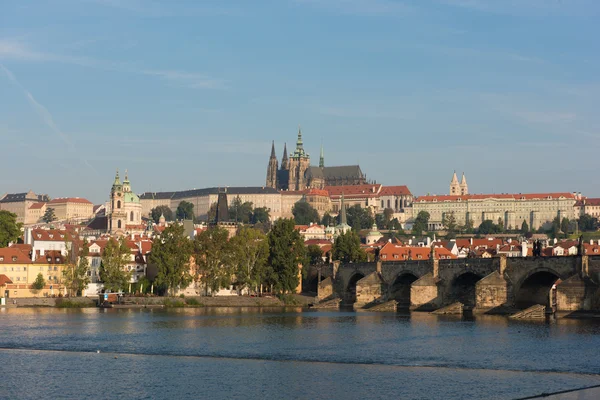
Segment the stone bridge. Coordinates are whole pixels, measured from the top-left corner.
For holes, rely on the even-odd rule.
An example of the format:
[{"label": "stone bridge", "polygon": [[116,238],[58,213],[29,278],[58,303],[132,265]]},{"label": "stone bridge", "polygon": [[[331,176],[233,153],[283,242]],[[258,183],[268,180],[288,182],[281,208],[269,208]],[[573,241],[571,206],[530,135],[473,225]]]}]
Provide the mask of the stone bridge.
[{"label": "stone bridge", "polygon": [[412,260],[396,262],[356,263],[342,264],[335,262],[322,268],[320,276],[322,280],[319,284],[316,269],[309,271],[309,280],[321,299],[333,296],[341,298],[343,303],[357,307],[393,300],[398,302],[399,307],[409,307],[414,310],[432,311],[457,302],[463,303],[466,307],[481,310],[488,310],[497,308],[522,309],[534,304],[555,305],[558,311],[600,310],[600,256],[576,256],[509,258],[503,257],[480,259],[470,258],[454,260]]}]

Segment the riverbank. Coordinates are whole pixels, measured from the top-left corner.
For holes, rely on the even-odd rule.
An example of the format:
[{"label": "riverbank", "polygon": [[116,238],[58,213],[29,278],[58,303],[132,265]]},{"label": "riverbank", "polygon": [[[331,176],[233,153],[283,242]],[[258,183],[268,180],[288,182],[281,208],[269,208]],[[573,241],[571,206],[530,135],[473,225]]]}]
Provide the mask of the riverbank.
[{"label": "riverbank", "polygon": [[[196,296],[190,297],[123,297],[124,304],[131,308],[150,306],[181,307],[278,307],[291,306],[306,307],[310,304],[314,303],[315,298],[311,296],[295,295],[290,295],[281,300],[276,297],[223,296],[213,297]],[[69,308],[84,308],[97,306],[97,298],[85,297],[73,297],[71,298],[22,298],[16,299],[16,304],[12,299],[8,299],[6,307],[10,308],[17,307],[46,307]]]}]

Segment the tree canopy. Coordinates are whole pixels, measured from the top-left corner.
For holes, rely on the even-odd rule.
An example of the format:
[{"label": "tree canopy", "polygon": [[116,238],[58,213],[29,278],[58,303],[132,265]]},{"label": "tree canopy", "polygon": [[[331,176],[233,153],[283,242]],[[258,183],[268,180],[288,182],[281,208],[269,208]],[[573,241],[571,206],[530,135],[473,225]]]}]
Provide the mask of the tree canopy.
[{"label": "tree canopy", "polygon": [[447,233],[447,238],[451,238],[455,237],[456,233],[458,230],[458,226],[454,212],[449,212],[451,213],[445,213],[442,222],[442,224]]},{"label": "tree canopy", "polygon": [[478,229],[478,233],[481,234],[493,234],[500,233],[502,232],[502,228],[497,224],[496,224],[491,220],[484,220],[480,225]]},{"label": "tree canopy", "polygon": [[130,260],[131,254],[131,249],[127,246],[124,236],[118,240],[112,239],[108,241],[103,253],[100,268],[100,278],[104,285],[105,291],[117,291],[126,289],[133,274],[125,269]]},{"label": "tree canopy", "polygon": [[415,219],[414,223],[413,224],[413,234],[420,235],[421,235],[423,231],[427,231],[428,229],[428,223],[430,218],[430,214],[426,211],[420,211]]},{"label": "tree canopy", "polygon": [[315,265],[319,265],[323,263],[323,253],[322,249],[318,245],[312,244],[308,246],[307,247],[307,256],[309,260],[310,265],[315,266]]},{"label": "tree canopy", "polygon": [[35,280],[32,285],[32,289],[40,291],[39,290],[44,289],[46,282],[41,272],[39,272]]},{"label": "tree canopy", "polygon": [[331,225],[335,224],[335,218],[330,215],[329,212],[325,212],[321,220],[321,224],[327,227]]},{"label": "tree canopy", "polygon": [[151,216],[152,220],[156,223],[159,223],[159,218],[160,220],[161,215],[164,215],[166,221],[173,221],[173,213],[169,206],[163,205],[155,207],[151,211]]},{"label": "tree canopy", "polygon": [[228,209],[229,216],[230,220],[246,224],[250,223],[252,218],[253,212],[253,202],[242,202],[239,196],[237,196],[230,205]]},{"label": "tree canopy", "polygon": [[149,263],[155,265],[157,269],[157,274],[155,282],[159,286],[166,287],[169,295],[175,295],[178,288],[186,287],[191,282],[193,278],[190,272],[190,259],[192,255],[193,245],[186,235],[183,226],[179,224],[170,224],[162,233],[159,239],[154,241],[151,254],[150,253]]},{"label": "tree canopy", "polygon": [[578,229],[583,232],[594,231],[598,230],[598,219],[587,214],[583,214],[585,215],[581,215],[578,221]]},{"label": "tree canopy", "polygon": [[181,201],[178,206],[176,210],[176,218],[179,220],[194,220],[194,206],[192,203],[185,201]]},{"label": "tree canopy", "polygon": [[274,224],[271,230],[267,236],[270,250],[268,263],[273,270],[273,283],[276,290],[281,293],[293,293],[296,289],[299,283],[299,264],[306,264],[306,250],[303,239],[300,234],[295,228],[295,222],[291,219],[279,219]]},{"label": "tree canopy", "polygon": [[197,267],[197,278],[204,286],[206,295],[210,294],[214,295],[219,289],[228,287],[231,283],[233,273],[232,262],[232,252],[227,230],[217,226],[204,231],[197,235],[194,240],[194,256]]},{"label": "tree canopy", "polygon": [[21,230],[22,224],[17,222],[17,215],[8,211],[4,210],[0,210],[0,248],[7,247],[9,243],[16,242],[21,236]]},{"label": "tree canopy", "polygon": [[332,248],[332,256],[334,260],[338,260],[345,263],[352,262],[362,262],[367,260],[367,255],[360,245],[360,240],[357,233],[352,230],[340,235],[336,238]]},{"label": "tree canopy", "polygon": [[70,295],[80,295],[90,282],[90,278],[88,274],[89,270],[89,263],[88,259],[89,251],[89,246],[86,240],[82,241],[78,238],[73,238],[73,241],[67,243],[67,255],[64,268],[62,272],[63,278],[63,283],[69,292]]},{"label": "tree canopy", "polygon": [[295,223],[299,225],[308,225],[311,223],[319,223],[319,217],[318,213],[307,201],[302,200],[295,203],[292,209],[292,215],[293,213]]},{"label": "tree canopy", "polygon": [[48,207],[42,217],[42,221],[46,222],[44,223],[49,223],[57,220],[57,217],[56,217],[54,208],[50,207]]},{"label": "tree canopy", "polygon": [[268,223],[270,220],[270,214],[269,210],[265,207],[258,207],[253,210],[251,223],[253,224],[262,223]]},{"label": "tree canopy", "polygon": [[523,220],[521,227],[521,232],[524,236],[525,235],[529,232],[529,226],[526,221],[527,220]]},{"label": "tree canopy", "polygon": [[235,266],[235,274],[237,282],[240,286],[252,289],[260,294],[262,285],[266,284],[267,280],[271,273],[267,263],[269,254],[269,246],[265,234],[259,230],[244,225],[235,236],[230,239],[232,255],[232,261]]},{"label": "tree canopy", "polygon": [[363,208],[357,204],[346,209],[347,222],[352,228],[354,230],[358,231],[362,229],[368,229],[372,227],[375,221],[370,208]]}]

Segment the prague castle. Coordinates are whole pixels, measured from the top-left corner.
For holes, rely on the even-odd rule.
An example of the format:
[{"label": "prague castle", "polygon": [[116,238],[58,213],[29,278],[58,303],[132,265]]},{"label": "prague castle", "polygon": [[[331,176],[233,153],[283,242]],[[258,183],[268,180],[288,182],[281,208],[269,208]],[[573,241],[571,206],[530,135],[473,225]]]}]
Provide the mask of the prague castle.
[{"label": "prague castle", "polygon": [[366,177],[361,170],[359,165],[337,166],[325,167],[323,148],[321,150],[319,166],[310,166],[310,155],[304,151],[301,131],[299,128],[296,147],[293,153],[288,157],[287,146],[285,145],[280,167],[275,152],[275,144],[273,142],[267,170],[266,186],[274,189],[281,190],[298,191],[312,188],[317,189],[322,189],[328,186],[361,185],[368,183]]}]

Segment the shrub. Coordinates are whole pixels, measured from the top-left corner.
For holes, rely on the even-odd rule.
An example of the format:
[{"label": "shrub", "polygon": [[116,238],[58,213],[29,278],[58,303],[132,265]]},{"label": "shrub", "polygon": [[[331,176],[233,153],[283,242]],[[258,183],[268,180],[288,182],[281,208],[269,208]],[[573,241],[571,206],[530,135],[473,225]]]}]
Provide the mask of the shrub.
[{"label": "shrub", "polygon": [[189,298],[185,300],[186,304],[186,305],[191,306],[202,307],[203,305],[198,299],[194,298]]}]

